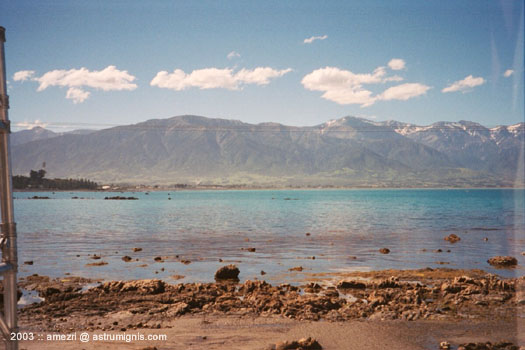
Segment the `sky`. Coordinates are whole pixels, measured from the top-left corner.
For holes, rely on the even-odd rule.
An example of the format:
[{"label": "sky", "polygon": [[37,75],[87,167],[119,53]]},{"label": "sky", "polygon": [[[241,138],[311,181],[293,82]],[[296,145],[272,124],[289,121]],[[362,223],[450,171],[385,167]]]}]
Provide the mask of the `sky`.
[{"label": "sky", "polygon": [[6,64],[10,102],[9,117],[18,129],[41,125],[54,130],[107,127],[187,114],[239,120],[250,123],[271,122],[301,126],[314,125],[349,115],[380,121],[390,119],[422,125],[443,121],[471,120],[487,126],[515,124],[524,120],[524,2],[516,0],[384,1],[122,1],[34,1],[0,1],[0,25],[6,28]]}]

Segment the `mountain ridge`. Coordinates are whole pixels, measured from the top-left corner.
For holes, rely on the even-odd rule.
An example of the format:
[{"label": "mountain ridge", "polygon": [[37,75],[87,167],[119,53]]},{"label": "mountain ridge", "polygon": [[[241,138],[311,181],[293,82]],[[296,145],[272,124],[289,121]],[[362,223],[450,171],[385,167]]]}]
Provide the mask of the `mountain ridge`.
[{"label": "mountain ridge", "polygon": [[13,174],[24,174],[46,162],[49,176],[89,178],[101,182],[156,183],[191,183],[322,186],[368,186],[372,187],[509,186],[515,182],[518,161],[523,158],[524,123],[488,128],[474,122],[440,122],[424,127],[396,121],[379,122],[348,116],[309,127],[299,127],[273,123],[251,124],[236,120],[187,115],[157,119],[85,133],[70,133],[13,144]]}]

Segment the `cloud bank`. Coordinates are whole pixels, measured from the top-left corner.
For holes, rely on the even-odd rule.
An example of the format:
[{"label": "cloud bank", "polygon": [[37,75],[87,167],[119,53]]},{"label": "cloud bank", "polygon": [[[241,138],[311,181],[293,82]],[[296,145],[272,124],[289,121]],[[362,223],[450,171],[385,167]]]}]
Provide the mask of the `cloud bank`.
[{"label": "cloud bank", "polygon": [[445,93],[451,92],[455,92],[459,91],[463,93],[470,91],[475,87],[483,84],[486,82],[484,78],[480,77],[473,77],[471,74],[463,79],[458,81],[454,82],[448,86],[442,89],[442,92]]},{"label": "cloud bank", "polygon": [[191,73],[186,73],[180,69],[176,69],[171,73],[164,71],[159,71],[149,84],[153,86],[179,91],[194,87],[201,89],[210,89],[221,88],[231,90],[238,90],[244,85],[250,84],[261,85],[265,85],[269,84],[271,79],[280,77],[293,70],[289,68],[281,70],[277,70],[269,67],[258,67],[254,69],[242,69],[234,73],[234,70],[230,68],[206,68],[192,71]]},{"label": "cloud bank", "polygon": [[[403,78],[398,76],[386,76],[386,67],[380,66],[371,73],[358,74],[335,67],[326,67],[315,70],[303,77],[302,84],[307,90],[323,92],[322,98],[344,105],[349,104],[357,104],[363,107],[372,106],[376,101],[387,100],[407,100],[424,94],[431,88],[423,84],[415,83],[402,84],[389,88],[382,93],[374,96],[371,91],[365,88],[364,85],[369,84],[381,84],[389,82],[403,80]],[[399,63],[396,67],[400,67]]]},{"label": "cloud bank", "polygon": [[310,44],[314,42],[316,40],[324,40],[328,38],[328,36],[327,35],[323,35],[321,36],[313,36],[309,38],[304,39],[303,43],[306,44]]},{"label": "cloud bank", "polygon": [[32,129],[36,127],[40,127],[45,128],[48,124],[41,121],[37,119],[38,120],[36,120],[32,122],[25,121],[21,122],[13,123],[13,126],[18,128],[27,129]]},{"label": "cloud bank", "polygon": [[91,71],[86,68],[63,70],[54,70],[46,73],[39,77],[34,76],[35,71],[20,71],[15,73],[13,77],[14,81],[23,81],[30,80],[39,83],[37,91],[42,91],[50,87],[56,86],[69,88],[66,94],[66,99],[72,99],[74,103],[80,103],[86,100],[90,96],[90,92],[83,90],[86,88],[91,88],[97,90],[107,91],[134,90],[138,86],[132,82],[137,78],[125,71],[120,70],[111,65],[99,71]]}]

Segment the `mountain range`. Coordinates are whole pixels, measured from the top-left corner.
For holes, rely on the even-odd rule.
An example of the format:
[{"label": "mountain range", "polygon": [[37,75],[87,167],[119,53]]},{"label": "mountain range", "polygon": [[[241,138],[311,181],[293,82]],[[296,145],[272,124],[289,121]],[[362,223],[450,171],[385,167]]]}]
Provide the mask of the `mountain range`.
[{"label": "mountain range", "polygon": [[31,169],[40,169],[45,161],[48,177],[88,178],[103,183],[158,184],[166,185],[179,183],[194,184],[269,186],[428,187],[479,187],[512,186],[523,179],[525,123],[489,128],[470,121],[441,122],[423,126],[394,121],[377,122],[350,116],[309,127],[288,126],[276,123],[250,124],[235,120],[205,118],[199,116],[186,115],[165,119],[153,119],[140,123],[93,131],[83,130],[65,133],[56,133],[39,127],[12,133],[12,161],[13,173],[26,175]]}]

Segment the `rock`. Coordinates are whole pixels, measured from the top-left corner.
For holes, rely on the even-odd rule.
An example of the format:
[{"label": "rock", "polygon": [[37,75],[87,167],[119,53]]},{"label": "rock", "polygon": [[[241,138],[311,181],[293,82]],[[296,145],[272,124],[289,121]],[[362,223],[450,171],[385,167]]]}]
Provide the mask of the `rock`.
[{"label": "rock", "polygon": [[367,299],[371,308],[375,308],[375,307],[380,305],[384,305],[387,303],[387,299],[382,295],[376,294],[378,293],[372,292]]},{"label": "rock", "polygon": [[265,275],[267,273],[263,270],[261,270],[260,274],[263,275]]},{"label": "rock", "polygon": [[240,272],[236,265],[230,264],[231,265],[224,266],[220,268],[216,271],[215,276],[214,276],[216,280],[235,280],[239,281],[238,276]]},{"label": "rock", "polygon": [[453,284],[447,283],[446,282],[441,285],[441,291],[445,292],[446,293],[452,293],[454,294],[459,292],[463,289],[462,288],[460,284],[452,283]]},{"label": "rock", "polygon": [[289,268],[289,271],[296,271],[300,272],[303,271],[303,267],[302,266],[299,266],[295,267]]},{"label": "rock", "polygon": [[495,343],[493,344],[489,342],[483,343],[479,342],[481,343],[469,343],[461,344],[458,346],[458,350],[519,350],[520,348],[512,343],[510,342],[501,342]]},{"label": "rock", "polygon": [[307,337],[309,338],[304,338],[297,341],[286,341],[280,342],[274,345],[271,349],[280,350],[322,350],[322,346],[314,339]]},{"label": "rock", "polygon": [[379,249],[379,252],[383,254],[389,254],[390,252],[391,251],[387,248],[383,248]]},{"label": "rock", "polygon": [[166,284],[164,281],[155,279],[151,279],[147,280],[125,281],[113,281],[104,283],[96,288],[103,290],[105,293],[111,292],[115,292],[119,293],[135,291],[140,294],[158,294],[164,292],[166,288]]},{"label": "rock", "polygon": [[491,265],[499,267],[508,267],[517,265],[517,260],[515,257],[509,256],[497,256],[489,259],[487,262]]},{"label": "rock", "polygon": [[340,289],[364,289],[366,288],[366,284],[365,283],[354,280],[350,280],[348,281],[342,280],[337,284],[337,288]]},{"label": "rock", "polygon": [[99,261],[101,262],[98,262],[86,264],[86,266],[101,266],[108,265],[108,263],[104,261]]},{"label": "rock", "polygon": [[190,309],[188,304],[183,302],[179,302],[171,306],[169,310],[167,312],[167,316],[171,317],[172,316],[179,316],[184,314]]},{"label": "rock", "polygon": [[154,258],[154,261],[161,262],[162,261],[162,257],[158,256]]},{"label": "rock", "polygon": [[24,264],[27,265],[33,265],[34,262],[32,260],[30,261],[24,261]]},{"label": "rock", "polygon": [[96,260],[101,259],[101,256],[97,255],[94,255],[90,258]]},{"label": "rock", "polygon": [[182,259],[184,260],[180,260],[181,263],[187,265],[191,263],[191,261],[190,260],[186,260]]},{"label": "rock", "polygon": [[142,248],[138,247],[134,247],[136,248],[133,248],[133,252],[138,252],[142,251]]},{"label": "rock", "polygon": [[48,297],[54,294],[62,293],[61,292],[61,290],[57,288],[53,287],[46,287],[41,293],[43,297]]},{"label": "rock", "polygon": [[399,288],[402,286],[399,284],[399,280],[397,277],[391,276],[390,278],[383,280],[378,281],[380,282],[376,282],[376,287],[380,289],[391,288]]},{"label": "rock", "polygon": [[134,197],[115,196],[113,197],[105,197],[104,200],[138,200],[138,198]]},{"label": "rock", "polygon": [[245,249],[249,252],[256,252],[256,248],[252,247]]},{"label": "rock", "polygon": [[441,343],[440,341],[439,349],[447,350],[452,348],[451,347],[450,343],[446,341],[442,341]]},{"label": "rock", "polygon": [[306,236],[310,236],[311,235],[308,231],[306,234]]},{"label": "rock", "polygon": [[170,277],[174,279],[177,280],[185,278],[185,277],[184,275],[180,275],[176,274],[177,275],[173,275]]},{"label": "rock", "polygon": [[451,243],[455,243],[461,240],[461,238],[455,234],[451,234],[443,239],[446,241],[449,241]]},{"label": "rock", "polygon": [[128,262],[132,260],[132,258],[128,256],[123,256],[122,259],[124,262]]},{"label": "rock", "polygon": [[455,277],[453,281],[454,284],[459,283],[463,283],[476,285],[476,280],[468,276],[461,276],[459,277]]}]

